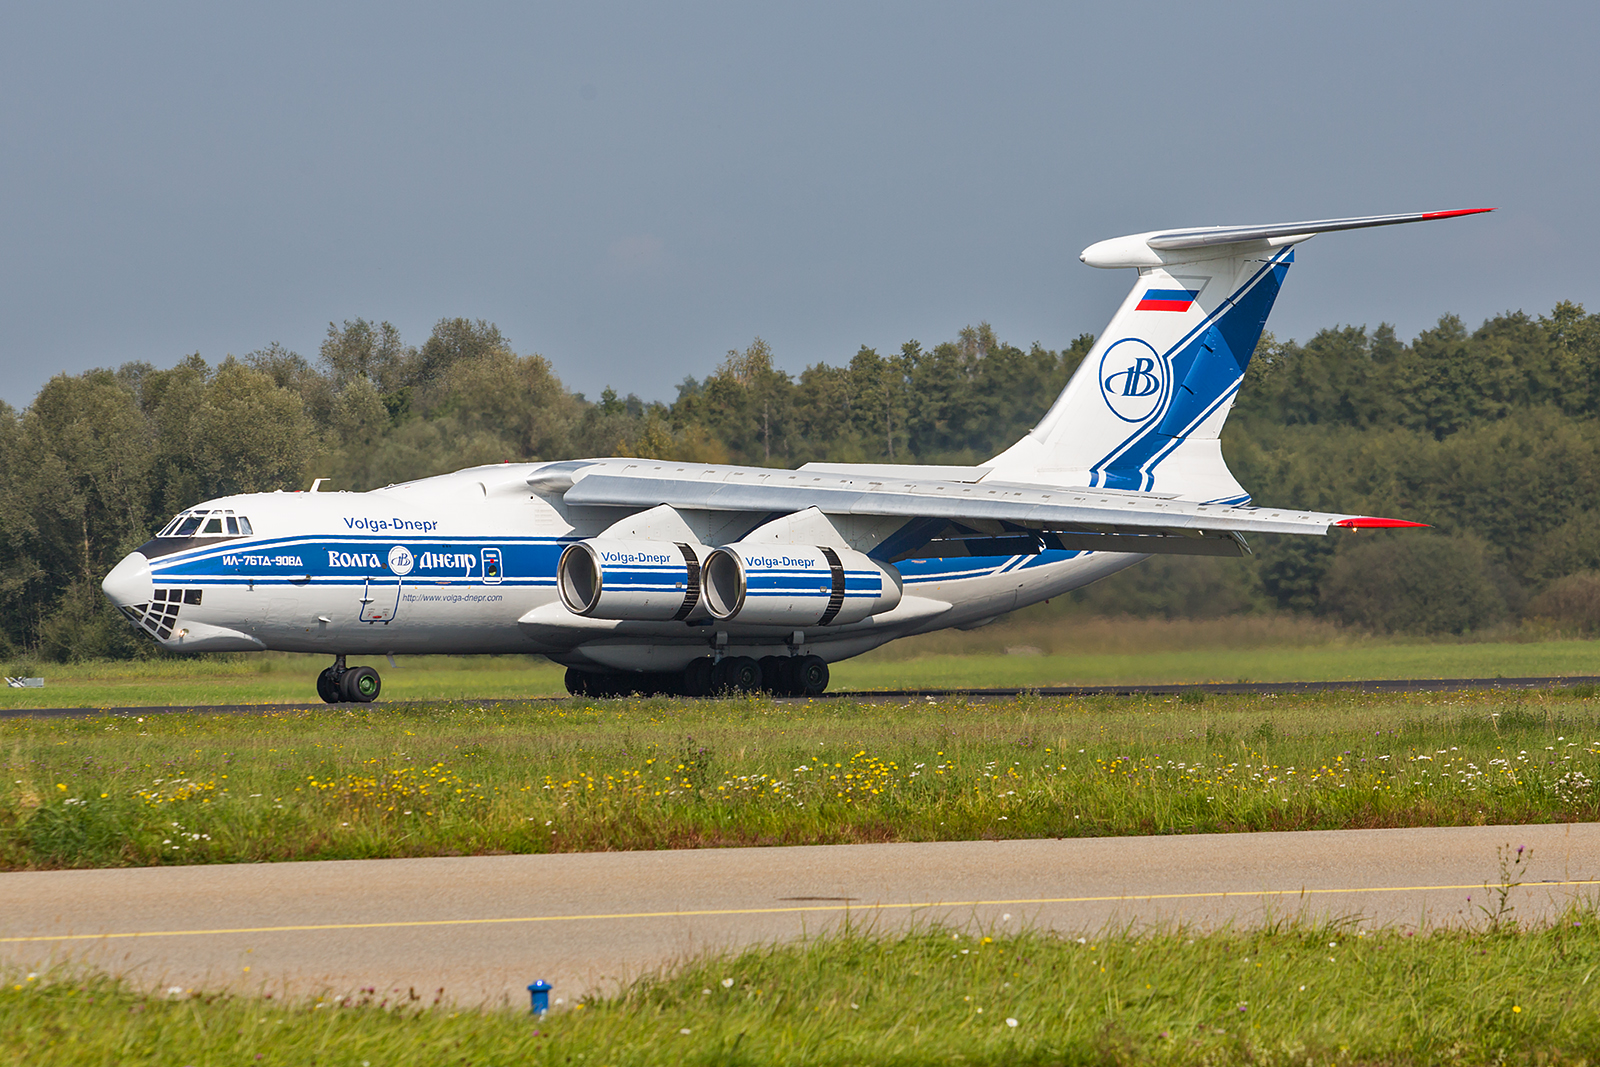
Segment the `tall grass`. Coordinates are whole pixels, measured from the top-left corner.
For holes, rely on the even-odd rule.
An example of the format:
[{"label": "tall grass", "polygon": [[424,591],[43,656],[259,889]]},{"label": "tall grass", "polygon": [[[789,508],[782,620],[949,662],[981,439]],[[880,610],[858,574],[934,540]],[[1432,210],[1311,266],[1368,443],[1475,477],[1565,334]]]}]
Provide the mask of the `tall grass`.
[{"label": "tall grass", "polygon": [[902,840],[948,840],[1589,820],[1600,817],[1600,712],[1590,688],[1523,693],[1213,697],[1196,704],[1173,698],[1019,699],[1005,702],[832,700],[797,703],[767,701],[580,700],[486,707],[466,704],[339,708],[258,715],[184,715],[0,721],[0,867],[25,868]]},{"label": "tall grass", "polygon": [[0,1055],[12,1062],[47,1065],[118,1063],[579,1064],[1064,1064],[1587,1063],[1600,1051],[1600,914],[1584,909],[1537,930],[1404,932],[1337,922],[1279,922],[1253,931],[1113,930],[1078,939],[1001,926],[978,934],[927,926],[895,937],[858,929],[808,941],[692,960],[675,971],[638,981],[615,995],[566,1005],[539,1019],[516,1006],[463,1012],[406,989],[372,989],[357,997],[278,1001],[178,989],[147,992],[98,976],[12,974],[0,989]]}]

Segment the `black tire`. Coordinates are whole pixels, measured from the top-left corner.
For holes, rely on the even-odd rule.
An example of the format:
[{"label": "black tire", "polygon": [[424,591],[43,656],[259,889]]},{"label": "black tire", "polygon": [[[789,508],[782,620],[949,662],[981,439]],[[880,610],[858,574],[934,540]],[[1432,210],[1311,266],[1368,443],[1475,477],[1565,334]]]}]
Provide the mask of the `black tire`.
[{"label": "black tire", "polygon": [[651,681],[650,690],[650,695],[657,696],[671,696],[682,695],[683,689],[683,677],[681,672],[652,672],[649,677]]},{"label": "black tire", "polygon": [[793,656],[780,657],[777,679],[772,684],[772,690],[775,694],[787,697],[793,697],[803,695],[797,677],[797,673],[800,663],[800,658]]},{"label": "black tire", "polygon": [[594,676],[588,672],[581,671],[575,668],[568,668],[564,677],[565,686],[569,694],[575,696],[583,696],[592,695],[590,681]]},{"label": "black tire", "polygon": [[381,679],[377,671],[370,667],[362,666],[347,670],[339,680],[340,694],[345,702],[354,702],[361,703],[370,702],[378,696],[381,690]]},{"label": "black tire", "polygon": [[700,657],[690,662],[683,672],[682,681],[682,693],[690,697],[704,697],[712,693],[712,683],[713,661],[708,657]]},{"label": "black tire", "polygon": [[754,658],[740,656],[727,660],[726,677],[728,688],[739,693],[752,693],[760,690],[762,685],[762,676],[761,667]]},{"label": "black tire", "polygon": [[783,658],[775,656],[767,656],[761,658],[758,662],[761,672],[763,690],[775,696],[785,695],[786,683]]},{"label": "black tire", "polygon": [[801,658],[795,672],[796,688],[802,691],[800,695],[812,696],[819,695],[825,691],[830,679],[828,664],[820,657],[812,655]]},{"label": "black tire", "polygon": [[316,682],[316,690],[320,698],[326,703],[332,704],[340,702],[341,696],[339,681],[332,666],[323,670],[318,676]]},{"label": "black tire", "polygon": [[710,695],[717,696],[722,695],[729,685],[728,680],[728,669],[733,659],[725,658],[715,661],[710,673]]},{"label": "black tire", "polygon": [[802,666],[805,662],[805,656],[790,656],[784,663],[784,679],[789,683],[788,696],[805,696],[805,678],[799,677],[803,674]]}]

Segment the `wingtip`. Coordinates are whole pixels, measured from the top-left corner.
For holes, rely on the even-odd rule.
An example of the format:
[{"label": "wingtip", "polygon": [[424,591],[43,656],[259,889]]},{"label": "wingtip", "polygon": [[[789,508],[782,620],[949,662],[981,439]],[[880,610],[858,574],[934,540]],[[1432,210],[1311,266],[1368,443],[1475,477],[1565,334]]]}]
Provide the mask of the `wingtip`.
[{"label": "wingtip", "polygon": [[1429,524],[1397,519],[1378,517],[1354,517],[1336,521],[1333,526],[1349,529],[1380,529],[1403,528],[1431,528]]},{"label": "wingtip", "polygon": [[1424,220],[1428,220],[1457,217],[1492,212],[1497,208],[1476,208],[1474,209],[1460,209],[1425,213],[1420,217]]}]

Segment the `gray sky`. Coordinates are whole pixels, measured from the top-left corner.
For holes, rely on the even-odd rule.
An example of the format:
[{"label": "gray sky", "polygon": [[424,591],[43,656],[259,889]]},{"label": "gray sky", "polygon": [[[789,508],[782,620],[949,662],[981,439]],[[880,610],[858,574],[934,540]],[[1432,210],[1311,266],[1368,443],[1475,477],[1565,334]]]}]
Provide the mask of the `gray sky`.
[{"label": "gray sky", "polygon": [[1303,339],[1322,325],[1392,321],[1406,337],[1452,311],[1472,325],[1506,308],[1540,313],[1566,298],[1600,309],[1600,213],[1593,208],[1600,151],[1600,16],[1593,4],[791,4],[296,4],[5,4],[0,16],[0,398],[21,407],[51,374],[142,359],[164,367],[197,350],[212,362],[279,342],[313,359],[329,321],[389,319],[415,344],[445,315],[491,319],[525,352],[543,352],[569,386],[595,396],[604,385],[668,400],[684,375],[705,376],[728,349],[765,336],[786,369],[847,360],[862,343],[889,352],[911,337],[934,344],[983,319],[1009,342],[1058,347],[1102,327],[1134,276],[1083,267],[1075,256],[1092,241],[1141,229],[1484,206],[1502,209],[1488,217],[1318,238],[1302,248],[1269,329]]}]

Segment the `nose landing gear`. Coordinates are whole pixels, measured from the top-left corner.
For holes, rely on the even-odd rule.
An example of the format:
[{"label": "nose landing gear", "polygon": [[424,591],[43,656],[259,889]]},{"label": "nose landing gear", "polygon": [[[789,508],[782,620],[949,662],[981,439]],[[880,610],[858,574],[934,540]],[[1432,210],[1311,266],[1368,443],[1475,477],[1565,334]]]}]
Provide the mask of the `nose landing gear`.
[{"label": "nose landing gear", "polygon": [[344,654],[335,656],[335,663],[321,672],[317,678],[316,687],[319,696],[325,703],[356,702],[370,702],[378,696],[381,690],[381,676],[372,667],[362,666],[347,669]]}]

